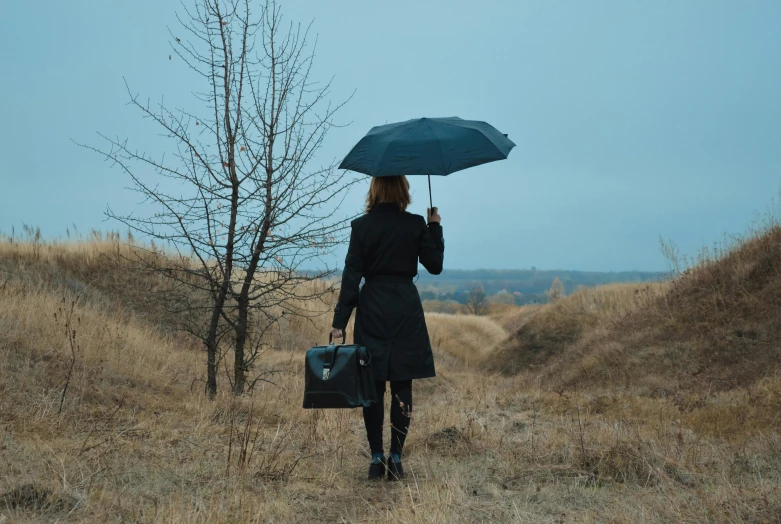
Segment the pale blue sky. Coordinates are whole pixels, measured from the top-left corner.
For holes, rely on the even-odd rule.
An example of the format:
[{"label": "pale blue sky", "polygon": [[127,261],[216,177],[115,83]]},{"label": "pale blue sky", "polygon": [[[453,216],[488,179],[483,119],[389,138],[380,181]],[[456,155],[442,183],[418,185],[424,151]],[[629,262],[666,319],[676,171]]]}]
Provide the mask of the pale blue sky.
[{"label": "pale blue sky", "polygon": [[[340,159],[371,126],[421,116],[456,116],[489,121],[517,143],[508,160],[432,180],[435,205],[440,206],[447,243],[446,268],[527,268],[601,270],[657,270],[665,266],[656,241],[661,234],[689,253],[727,233],[738,233],[778,195],[781,167],[781,1],[672,0],[647,2],[605,1],[528,1],[396,0],[391,2],[286,0],[282,4],[287,19],[313,23],[320,39],[315,74],[324,80],[335,74],[334,99],[357,92],[340,117],[351,126],[331,133],[322,154]],[[123,75],[135,91],[157,102],[162,95],[175,106],[191,103],[190,92],[199,88],[178,60],[169,61],[167,26],[176,28],[177,1],[141,0],[126,2],[48,0],[40,2],[5,2],[0,23],[0,123],[0,231],[25,223],[39,225],[46,236],[64,235],[66,227],[117,229],[117,224],[102,222],[105,205],[128,211],[137,200],[123,175],[70,141],[98,143],[96,131],[128,138],[140,148],[159,152],[165,145],[126,103]],[[411,177],[415,200],[410,210],[424,215],[428,200],[425,177]],[[350,212],[361,207],[363,187],[347,199]],[[334,256],[339,266],[344,250]]]}]

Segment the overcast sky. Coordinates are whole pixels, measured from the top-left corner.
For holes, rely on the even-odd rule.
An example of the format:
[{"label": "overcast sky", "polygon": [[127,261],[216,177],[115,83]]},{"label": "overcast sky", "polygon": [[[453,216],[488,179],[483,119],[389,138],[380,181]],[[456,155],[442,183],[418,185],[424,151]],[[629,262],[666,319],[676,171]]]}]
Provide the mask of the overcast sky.
[{"label": "overcast sky", "polygon": [[[335,74],[333,100],[355,95],[339,117],[348,127],[331,132],[322,155],[340,159],[372,126],[422,116],[452,116],[489,121],[518,144],[508,159],[432,180],[435,205],[440,206],[447,245],[445,268],[521,268],[603,270],[656,270],[665,268],[657,238],[672,239],[685,253],[743,229],[777,197],[781,175],[781,2],[717,0],[624,1],[400,0],[386,2],[359,0],[283,0],[286,19],[313,24],[319,39],[315,76],[324,80]],[[129,211],[139,198],[124,188],[129,180],[71,141],[98,143],[97,131],[126,138],[152,152],[168,146],[128,105],[123,78],[142,96],[186,106],[197,89],[181,61],[169,60],[168,26],[175,30],[179,2],[158,0],[5,2],[0,20],[0,155],[0,232],[25,223],[39,226],[47,237],[61,236],[73,222],[81,230],[118,228],[118,224],[102,221],[106,205]],[[424,215],[429,202],[425,177],[411,177],[414,201],[410,210]],[[346,200],[347,212],[360,209],[368,179]],[[344,249],[333,257],[343,261]]]}]

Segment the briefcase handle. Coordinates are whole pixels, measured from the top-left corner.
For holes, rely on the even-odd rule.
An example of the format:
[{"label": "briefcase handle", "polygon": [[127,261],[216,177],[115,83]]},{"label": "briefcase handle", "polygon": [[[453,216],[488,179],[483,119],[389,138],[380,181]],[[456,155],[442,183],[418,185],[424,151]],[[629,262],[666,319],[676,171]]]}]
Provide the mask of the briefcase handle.
[{"label": "briefcase handle", "polygon": [[[339,346],[333,344],[333,334],[329,332],[329,342],[324,353],[323,370],[323,381],[328,379],[335,360],[336,352]],[[343,330],[343,336],[342,345],[346,344],[346,330]]]},{"label": "briefcase handle", "polygon": [[[346,329],[341,331],[343,331],[343,337],[342,344],[346,344]],[[333,333],[329,332],[329,345],[332,345],[333,335]]]}]

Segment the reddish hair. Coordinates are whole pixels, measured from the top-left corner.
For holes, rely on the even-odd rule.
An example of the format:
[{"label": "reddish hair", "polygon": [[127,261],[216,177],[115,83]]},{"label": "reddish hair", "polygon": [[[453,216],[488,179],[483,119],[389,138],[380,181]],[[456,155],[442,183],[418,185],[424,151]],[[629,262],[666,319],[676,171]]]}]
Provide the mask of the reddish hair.
[{"label": "reddish hair", "polygon": [[409,183],[405,175],[398,176],[378,177],[372,177],[368,193],[367,194],[365,211],[368,213],[376,203],[395,203],[398,207],[400,211],[404,211],[411,202],[411,197],[409,191]]}]

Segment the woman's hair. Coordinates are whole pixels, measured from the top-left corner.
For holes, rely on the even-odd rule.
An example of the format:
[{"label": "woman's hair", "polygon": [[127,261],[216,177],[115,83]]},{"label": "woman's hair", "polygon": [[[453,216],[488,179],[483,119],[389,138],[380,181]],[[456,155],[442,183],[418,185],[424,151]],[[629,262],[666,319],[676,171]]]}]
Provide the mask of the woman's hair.
[{"label": "woman's hair", "polygon": [[380,202],[393,203],[397,204],[400,211],[404,211],[411,202],[411,197],[409,191],[409,183],[405,175],[400,176],[372,177],[369,190],[367,194],[365,211],[368,213],[375,204]]}]

